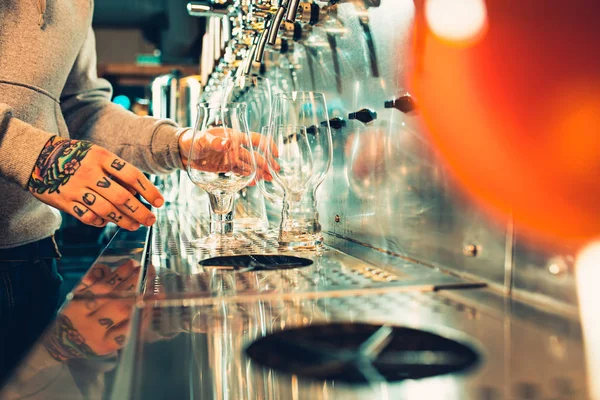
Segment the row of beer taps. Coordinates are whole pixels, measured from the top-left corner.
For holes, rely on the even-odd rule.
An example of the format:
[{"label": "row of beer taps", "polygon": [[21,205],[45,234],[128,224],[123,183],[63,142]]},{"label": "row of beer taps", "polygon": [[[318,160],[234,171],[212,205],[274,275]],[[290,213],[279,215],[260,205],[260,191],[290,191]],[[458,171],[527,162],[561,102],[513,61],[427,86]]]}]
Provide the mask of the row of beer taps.
[{"label": "row of beer taps", "polygon": [[[338,3],[351,2],[363,9],[379,6],[380,0],[205,0],[189,2],[187,6],[189,15],[199,17],[207,17],[207,34],[203,43],[203,54],[201,62],[201,74],[206,91],[219,84],[225,76],[238,76],[251,74],[255,68],[264,68],[265,53],[280,54],[292,54],[295,44],[306,44],[314,27],[327,25],[335,27],[327,30],[327,41],[331,49],[333,58],[337,57],[335,45],[335,32],[343,32],[343,26],[336,16]],[[365,29],[365,39],[369,48],[373,74],[377,77],[376,57],[369,29]],[[334,58],[334,66],[339,65]],[[206,46],[213,50],[206,51]]]}]

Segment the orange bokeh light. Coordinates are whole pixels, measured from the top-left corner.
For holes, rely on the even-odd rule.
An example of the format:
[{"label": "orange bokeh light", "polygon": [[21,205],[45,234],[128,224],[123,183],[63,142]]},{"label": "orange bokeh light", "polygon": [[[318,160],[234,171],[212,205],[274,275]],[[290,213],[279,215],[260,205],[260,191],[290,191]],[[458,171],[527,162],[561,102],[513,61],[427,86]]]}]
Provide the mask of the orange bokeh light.
[{"label": "orange bokeh light", "polygon": [[415,0],[417,7],[412,68],[409,81],[434,145],[465,190],[496,215],[505,217],[511,212],[519,227],[538,235],[572,243],[580,243],[600,233],[600,56],[597,41],[600,36],[600,3],[585,1],[565,2],[561,0],[546,0],[542,8],[537,0],[523,0],[515,7],[513,2],[487,1],[485,33],[466,45],[455,46],[433,29],[427,15],[427,0]]}]

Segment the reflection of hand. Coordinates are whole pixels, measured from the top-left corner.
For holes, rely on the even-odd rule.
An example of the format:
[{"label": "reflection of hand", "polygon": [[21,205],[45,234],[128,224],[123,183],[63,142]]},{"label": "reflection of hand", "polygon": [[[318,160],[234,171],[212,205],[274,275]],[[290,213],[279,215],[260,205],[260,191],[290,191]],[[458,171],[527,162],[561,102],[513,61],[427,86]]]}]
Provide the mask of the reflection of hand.
[{"label": "reflection of hand", "polygon": [[37,199],[70,214],[86,224],[100,227],[112,222],[126,229],[135,230],[142,224],[150,226],[156,221],[156,217],[133,196],[137,192],[158,208],[165,202],[159,192],[141,172],[112,153],[87,141],[69,140],[55,136],[48,141],[37,160],[29,182],[29,189]]},{"label": "reflection of hand", "polygon": [[[247,148],[249,144],[246,135],[241,132],[219,128],[211,128],[201,133],[199,138],[195,141],[194,145],[199,147],[194,153],[198,156],[190,162],[193,168],[208,172],[229,172],[231,167],[241,173],[252,171],[250,165],[252,161],[251,154]],[[262,135],[252,132],[251,136],[252,146],[260,151],[254,151],[257,168],[256,179],[272,180],[267,163],[262,154],[267,154],[266,139],[261,141]],[[190,163],[189,156],[193,140],[193,130],[189,130],[180,135],[179,143],[180,155],[185,167]],[[273,153],[277,156],[277,148],[272,142]],[[270,162],[274,163],[272,157]]]},{"label": "reflection of hand", "polygon": [[354,133],[349,136],[345,146],[345,155],[351,164],[351,171],[354,179],[362,181],[368,181],[371,185],[379,183],[385,174],[385,133],[377,130],[361,132],[360,134]]},{"label": "reflection of hand", "polygon": [[135,264],[133,260],[128,260],[113,271],[104,265],[99,264],[92,268],[78,287],[74,291],[75,295],[80,295],[82,299],[74,299],[60,312],[55,323],[50,332],[46,334],[44,341],[46,348],[54,358],[61,361],[73,358],[107,355],[121,348],[125,345],[129,330],[129,319],[135,301],[133,297],[124,298],[101,297],[105,295],[125,294],[134,292],[140,275],[140,266]]}]

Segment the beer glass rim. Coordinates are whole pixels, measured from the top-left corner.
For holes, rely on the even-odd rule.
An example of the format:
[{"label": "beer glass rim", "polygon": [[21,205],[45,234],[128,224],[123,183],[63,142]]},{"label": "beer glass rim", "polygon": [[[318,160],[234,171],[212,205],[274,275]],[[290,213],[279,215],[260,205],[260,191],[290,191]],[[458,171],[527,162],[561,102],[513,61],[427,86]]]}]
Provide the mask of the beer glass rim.
[{"label": "beer glass rim", "polygon": [[197,105],[198,109],[202,108],[211,109],[220,109],[224,110],[233,109],[242,109],[247,107],[247,102],[232,102],[224,103],[217,101],[211,102],[199,102]]},{"label": "beer glass rim", "polygon": [[325,98],[325,94],[323,92],[307,91],[290,91],[286,92],[280,92],[273,95],[274,98],[287,96],[285,97],[294,97],[294,96],[310,94],[313,96],[317,97],[321,97]]}]

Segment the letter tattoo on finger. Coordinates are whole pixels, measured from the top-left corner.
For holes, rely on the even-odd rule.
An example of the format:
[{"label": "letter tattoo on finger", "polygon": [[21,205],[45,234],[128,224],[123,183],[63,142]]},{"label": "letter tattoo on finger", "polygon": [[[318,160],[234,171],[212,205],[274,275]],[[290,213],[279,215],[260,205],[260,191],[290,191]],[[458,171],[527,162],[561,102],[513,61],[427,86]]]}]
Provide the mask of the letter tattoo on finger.
[{"label": "letter tattoo on finger", "polygon": [[114,285],[123,281],[123,277],[122,279],[119,275],[115,275],[113,276],[106,282],[110,285]]},{"label": "letter tattoo on finger", "polygon": [[119,345],[123,345],[125,341],[126,338],[125,335],[120,335],[114,338],[115,342]]},{"label": "letter tattoo on finger", "polygon": [[103,188],[107,188],[111,186],[111,184],[108,178],[107,177],[103,177],[100,181],[97,182],[97,186]]},{"label": "letter tattoo on finger", "polygon": [[96,197],[94,194],[90,193],[85,193],[82,199],[83,199],[83,201],[86,205],[91,206],[95,203],[96,199]]},{"label": "letter tattoo on finger", "polygon": [[83,217],[89,210],[88,209],[82,210],[79,206],[75,205],[73,208],[74,211],[79,218]]},{"label": "letter tattoo on finger", "polygon": [[84,300],[84,304],[87,309],[89,310],[93,310],[96,306],[96,297],[94,293],[90,290],[86,290],[83,294],[82,296]]},{"label": "letter tattoo on finger", "polygon": [[131,200],[132,199],[128,199],[125,203],[124,206],[133,213],[135,213],[139,208],[139,206],[135,207],[130,205],[129,203]]},{"label": "letter tattoo on finger", "polygon": [[120,171],[126,164],[125,162],[117,158],[111,163],[111,167],[118,171]]},{"label": "letter tattoo on finger", "polygon": [[110,212],[107,217],[114,221],[116,223],[117,223],[124,217],[119,215],[118,215],[114,212]]},{"label": "letter tattoo on finger", "polygon": [[100,325],[106,327],[107,329],[111,327],[114,324],[112,319],[108,318],[102,318],[98,320],[98,321]]},{"label": "letter tattoo on finger", "polygon": [[140,186],[143,190],[147,190],[146,189],[140,180],[141,179],[137,179],[137,181]]}]

